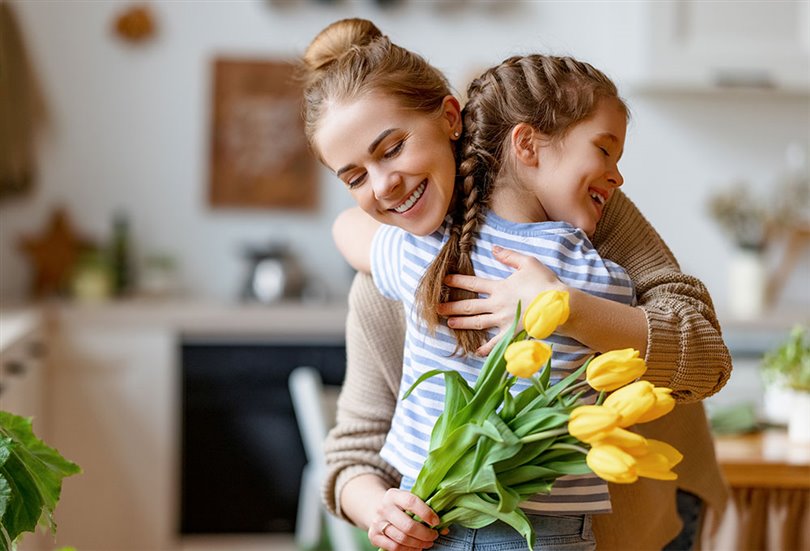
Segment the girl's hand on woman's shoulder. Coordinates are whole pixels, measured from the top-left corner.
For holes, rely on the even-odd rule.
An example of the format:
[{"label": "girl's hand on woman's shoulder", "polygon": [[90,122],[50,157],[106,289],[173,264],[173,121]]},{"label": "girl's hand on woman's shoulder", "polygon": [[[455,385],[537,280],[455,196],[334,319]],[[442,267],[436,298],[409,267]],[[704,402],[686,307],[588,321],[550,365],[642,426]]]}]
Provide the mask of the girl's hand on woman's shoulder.
[{"label": "girl's hand on woman's shoulder", "polygon": [[381,502],[377,506],[369,526],[368,535],[370,542],[374,545],[386,551],[406,551],[426,549],[431,547],[439,532],[413,519],[409,513],[413,514],[432,525],[438,525],[440,520],[437,514],[422,500],[410,492],[403,490],[392,488],[386,491]]},{"label": "girl's hand on woman's shoulder", "polygon": [[481,329],[499,328],[499,334],[477,350],[478,354],[484,356],[488,354],[512,323],[519,300],[524,310],[540,292],[551,289],[567,290],[566,286],[557,278],[556,274],[536,258],[496,246],[492,248],[494,257],[502,263],[515,269],[514,273],[504,280],[494,280],[477,276],[455,275],[448,275],[444,281],[447,286],[468,290],[485,296],[481,298],[442,303],[437,310],[439,314],[448,318],[448,325],[454,329]]}]

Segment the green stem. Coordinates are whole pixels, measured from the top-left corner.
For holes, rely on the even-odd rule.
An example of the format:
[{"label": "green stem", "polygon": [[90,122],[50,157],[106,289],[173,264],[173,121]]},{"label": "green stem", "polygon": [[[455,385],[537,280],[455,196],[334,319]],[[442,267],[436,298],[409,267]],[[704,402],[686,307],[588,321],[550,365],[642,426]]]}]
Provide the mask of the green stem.
[{"label": "green stem", "polygon": [[533,386],[537,389],[540,396],[544,396],[546,391],[540,382],[537,377],[533,376],[530,379],[530,380]]},{"label": "green stem", "polygon": [[595,403],[597,405],[602,405],[606,397],[606,391],[602,390],[599,395]]},{"label": "green stem", "polygon": [[577,445],[564,443],[557,443],[550,446],[549,445],[549,449],[567,449],[580,452],[587,456],[589,450],[583,447]]},{"label": "green stem", "polygon": [[567,388],[560,393],[560,396],[571,393],[573,391],[583,387],[587,387],[590,386],[588,382],[586,380],[584,381],[580,381],[573,385]]},{"label": "green stem", "polygon": [[529,435],[520,439],[520,442],[524,444],[539,441],[550,437],[568,434],[568,428],[557,429],[544,431]]}]

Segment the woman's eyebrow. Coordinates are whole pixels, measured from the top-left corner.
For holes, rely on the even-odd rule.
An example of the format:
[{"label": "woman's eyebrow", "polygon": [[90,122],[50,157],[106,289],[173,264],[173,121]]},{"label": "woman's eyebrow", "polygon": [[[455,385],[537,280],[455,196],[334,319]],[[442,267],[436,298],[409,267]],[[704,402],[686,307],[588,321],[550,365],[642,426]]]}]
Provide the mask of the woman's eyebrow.
[{"label": "woman's eyebrow", "polygon": [[382,141],[390,134],[399,129],[395,128],[390,128],[385,130],[378,135],[371,143],[368,148],[368,153],[372,154]]},{"label": "woman's eyebrow", "polygon": [[[368,148],[369,155],[373,153],[382,141],[389,135],[394,132],[398,130],[398,128],[390,128],[381,132],[371,143]],[[336,176],[340,177],[343,173],[349,170],[356,168],[356,165],[352,164],[348,164],[341,168],[336,171]]]}]

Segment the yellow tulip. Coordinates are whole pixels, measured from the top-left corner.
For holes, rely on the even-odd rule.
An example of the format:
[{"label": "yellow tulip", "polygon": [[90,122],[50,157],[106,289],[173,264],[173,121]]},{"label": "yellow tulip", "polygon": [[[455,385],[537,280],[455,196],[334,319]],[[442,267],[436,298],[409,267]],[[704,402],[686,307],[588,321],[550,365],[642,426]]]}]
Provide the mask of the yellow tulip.
[{"label": "yellow tulip", "polygon": [[639,358],[639,351],[629,348],[627,349],[609,351],[594,358],[589,364],[586,371],[586,378],[592,388],[602,391],[611,391],[621,387],[633,381],[642,375],[646,370],[646,365],[643,358]]},{"label": "yellow tulip", "polygon": [[653,391],[656,399],[654,405],[645,413],[636,419],[636,423],[645,423],[659,418],[670,412],[675,406],[675,401],[671,395],[672,389],[664,387],[655,387]]},{"label": "yellow tulip", "polygon": [[617,427],[609,431],[603,433],[597,443],[599,445],[609,444],[618,447],[624,451],[636,457],[642,456],[648,453],[649,449],[648,440],[639,434]]},{"label": "yellow tulip", "polygon": [[629,385],[623,387],[610,394],[604,401],[604,406],[614,410],[621,415],[621,419],[618,426],[622,427],[627,427],[635,424],[640,417],[648,412],[656,403],[656,397],[654,393],[654,385],[646,381],[638,381]]},{"label": "yellow tulip", "polygon": [[587,405],[578,407],[572,411],[569,417],[568,430],[571,435],[583,442],[592,443],[601,440],[606,432],[610,431],[617,427],[620,420],[620,415],[616,412],[603,406],[591,405]]},{"label": "yellow tulip", "polygon": [[507,348],[504,354],[504,357],[507,363],[506,368],[509,373],[518,377],[526,378],[530,377],[546,364],[551,356],[551,347],[547,344],[541,341],[531,340],[526,340],[511,343]]},{"label": "yellow tulip", "polygon": [[655,440],[648,440],[648,451],[646,454],[636,457],[636,471],[639,476],[660,480],[676,480],[678,475],[670,470],[681,461],[683,457],[676,449],[667,443]]},{"label": "yellow tulip", "polygon": [[570,314],[569,303],[569,293],[565,291],[548,290],[538,294],[526,310],[523,321],[526,332],[535,339],[544,339],[553,333],[559,325],[565,324]]},{"label": "yellow tulip", "polygon": [[614,445],[596,445],[591,448],[586,457],[586,462],[589,468],[599,477],[610,482],[619,483],[632,483],[636,481],[638,477],[636,470],[636,459],[626,452],[615,446]]}]

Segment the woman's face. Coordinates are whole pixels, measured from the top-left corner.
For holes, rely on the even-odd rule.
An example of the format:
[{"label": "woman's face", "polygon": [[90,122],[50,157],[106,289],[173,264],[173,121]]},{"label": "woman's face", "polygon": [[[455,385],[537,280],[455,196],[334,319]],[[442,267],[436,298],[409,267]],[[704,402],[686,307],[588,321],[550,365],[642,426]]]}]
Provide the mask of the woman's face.
[{"label": "woman's face", "polygon": [[456,168],[452,142],[455,133],[461,129],[459,103],[453,96],[447,96],[439,113],[433,116],[401,107],[396,99],[382,94],[364,96],[346,103],[337,103],[330,106],[314,135],[314,145],[324,162],[344,183],[360,207],[376,220],[384,224],[397,226],[415,235],[427,235],[438,229],[447,214],[453,194]]}]

